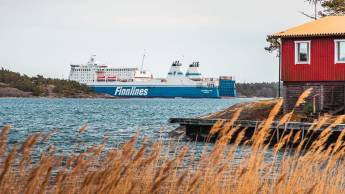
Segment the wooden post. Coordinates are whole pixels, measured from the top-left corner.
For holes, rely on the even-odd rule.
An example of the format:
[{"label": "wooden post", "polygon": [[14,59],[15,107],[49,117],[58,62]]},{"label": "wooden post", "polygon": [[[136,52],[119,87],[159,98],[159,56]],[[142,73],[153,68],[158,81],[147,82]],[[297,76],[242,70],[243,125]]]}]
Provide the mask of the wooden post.
[{"label": "wooden post", "polygon": [[304,138],[304,126],[302,129],[302,141]]},{"label": "wooden post", "polygon": [[277,74],[279,74],[278,78],[279,76],[278,81],[278,98],[282,97],[281,96],[281,92],[280,94],[281,88],[280,87],[281,73],[281,47],[280,45],[278,53],[279,59],[279,73]]},{"label": "wooden post", "polygon": [[256,121],[254,132],[255,133],[256,133],[258,125],[258,121]]},{"label": "wooden post", "polygon": [[334,105],[334,86],[332,86],[331,93],[331,104]]},{"label": "wooden post", "polygon": [[324,106],[324,86],[325,85],[321,84],[320,89],[321,90],[320,93],[320,110],[323,110]]},{"label": "wooden post", "polygon": [[316,102],[316,97],[321,95],[319,94],[317,94],[313,96],[313,113],[316,113],[317,109],[316,111],[317,108],[316,105],[317,107]]},{"label": "wooden post", "polygon": [[313,99],[313,113],[317,112],[316,111],[316,103],[315,100],[316,102],[315,98],[316,96],[314,94]]},{"label": "wooden post", "polygon": [[283,137],[286,132],[288,125],[287,127],[288,123],[286,121],[284,128],[284,132],[283,130],[282,137]]}]

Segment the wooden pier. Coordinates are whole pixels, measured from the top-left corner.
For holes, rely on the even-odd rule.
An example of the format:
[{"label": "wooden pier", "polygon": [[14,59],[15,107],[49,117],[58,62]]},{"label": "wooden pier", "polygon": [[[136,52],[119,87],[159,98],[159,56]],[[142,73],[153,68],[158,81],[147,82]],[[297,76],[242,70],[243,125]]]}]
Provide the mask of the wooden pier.
[{"label": "wooden pier", "polygon": [[[336,140],[341,131],[345,128],[345,124],[338,124],[333,126],[330,124],[325,124],[321,126],[317,129],[313,129],[313,133],[307,133],[315,124],[311,123],[299,122],[287,122],[281,125],[280,126],[278,121],[273,121],[270,127],[273,131],[271,135],[273,136],[271,140],[273,144],[279,141],[282,136],[288,134],[292,131],[292,133],[296,133],[301,131],[301,139],[307,138],[316,139],[320,133],[327,128],[331,126],[332,134],[329,139],[330,143]],[[205,139],[209,137],[209,133],[211,129],[214,124],[220,121],[224,123],[229,122],[231,120],[223,119],[213,119],[191,118],[170,118],[169,123],[175,124],[179,124],[181,129],[182,127],[185,131],[185,135],[192,140],[199,141],[205,141]],[[234,127],[240,127],[247,130],[245,134],[246,139],[250,139],[255,132],[264,124],[264,121],[239,120],[234,123]],[[213,141],[217,139],[217,134],[210,139]],[[232,141],[234,141],[238,133],[235,133]]]}]

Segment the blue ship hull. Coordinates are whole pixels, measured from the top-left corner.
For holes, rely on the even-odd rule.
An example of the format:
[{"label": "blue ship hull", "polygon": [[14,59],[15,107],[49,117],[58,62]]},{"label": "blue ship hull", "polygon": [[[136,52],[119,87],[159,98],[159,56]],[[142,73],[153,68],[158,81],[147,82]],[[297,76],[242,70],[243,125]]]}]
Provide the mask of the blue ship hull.
[{"label": "blue ship hull", "polygon": [[176,86],[140,86],[124,85],[119,86],[113,85],[115,86],[103,85],[105,86],[97,85],[91,86],[89,87],[97,93],[103,93],[108,94],[114,96],[129,98],[129,97],[140,98],[174,98],[178,97],[187,98],[219,98],[219,92],[218,88],[214,87],[208,88],[210,87]]}]

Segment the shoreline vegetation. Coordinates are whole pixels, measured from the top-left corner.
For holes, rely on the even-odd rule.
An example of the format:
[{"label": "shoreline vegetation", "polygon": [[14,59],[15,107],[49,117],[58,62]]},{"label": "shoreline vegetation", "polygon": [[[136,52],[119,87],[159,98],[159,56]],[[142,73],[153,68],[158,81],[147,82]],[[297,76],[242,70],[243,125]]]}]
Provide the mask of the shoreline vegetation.
[{"label": "shoreline vegetation", "polygon": [[39,75],[32,77],[1,68],[0,71],[0,97],[36,97],[59,98],[65,97],[68,98],[112,98],[112,96],[103,94],[97,94],[90,90],[87,86],[74,81],[59,79],[46,78],[41,75]]},{"label": "shoreline vegetation", "polygon": [[[87,86],[74,81],[60,79],[46,78],[41,75],[39,75],[32,77],[2,68],[0,70],[0,97],[32,97],[65,98],[117,98],[107,94],[98,94],[89,89]],[[278,83],[274,82],[266,82],[262,83],[236,83],[237,92],[239,97],[264,97],[268,98],[277,97],[278,93]]]},{"label": "shoreline vegetation", "polygon": [[[270,129],[270,125],[276,120],[283,124],[291,120],[290,113],[278,118],[283,105],[283,100],[279,99],[274,104],[265,121],[249,139],[244,136],[246,129],[232,125],[242,115],[239,110],[229,118],[229,122],[224,125],[214,125],[210,132],[210,136],[217,133],[221,135],[215,144],[211,144],[206,141],[200,154],[193,149],[194,144],[184,144],[180,141],[172,140],[167,142],[162,139],[152,140],[145,138],[139,138],[140,130],[126,143],[118,147],[105,149],[106,138],[102,144],[87,148],[82,152],[69,155],[58,155],[53,146],[39,147],[41,151],[39,157],[33,157],[33,150],[54,135],[58,135],[58,130],[45,134],[33,134],[21,143],[14,145],[8,145],[8,136],[11,126],[5,125],[0,133],[0,193],[7,193],[150,193],[198,193],[202,194],[231,193],[327,193],[337,194],[345,192],[344,182],[345,166],[345,129],[338,135],[336,142],[329,144],[328,140],[333,133],[330,127],[322,131],[314,141],[303,138],[301,132],[295,133],[285,132],[274,146],[269,146],[271,141],[270,135],[275,129]],[[316,130],[326,122],[330,122],[328,117],[322,117],[314,121],[314,125],[306,131],[306,136],[314,136]],[[332,126],[344,122],[345,115],[339,115],[332,122]],[[295,107],[300,106],[308,95],[302,95],[298,100]],[[87,124],[75,132],[78,134],[87,133]],[[236,138],[233,144],[228,144],[231,138]]]}]

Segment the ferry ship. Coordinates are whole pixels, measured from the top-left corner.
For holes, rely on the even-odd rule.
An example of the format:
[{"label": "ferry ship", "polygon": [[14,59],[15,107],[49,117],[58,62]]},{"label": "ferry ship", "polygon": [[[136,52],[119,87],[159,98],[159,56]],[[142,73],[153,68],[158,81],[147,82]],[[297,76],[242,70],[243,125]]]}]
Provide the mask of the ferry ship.
[{"label": "ferry ship", "polygon": [[142,98],[175,98],[179,97],[186,98],[210,98],[231,97],[235,97],[236,95],[235,81],[229,76],[222,76],[218,78],[204,78],[199,71],[199,62],[194,62],[190,64],[185,74],[181,71],[182,64],[178,61],[174,61],[171,66],[166,78],[154,78],[150,72],[143,70],[143,63],[141,69],[135,68],[114,68],[104,64],[99,64],[95,59],[95,55],[92,55],[89,61],[85,64],[80,65],[72,64],[70,66],[69,80],[73,80],[88,86],[97,93],[109,94],[113,96],[129,98],[129,97]]}]

